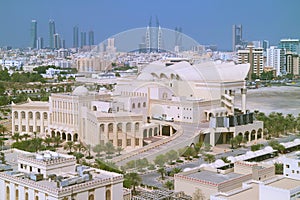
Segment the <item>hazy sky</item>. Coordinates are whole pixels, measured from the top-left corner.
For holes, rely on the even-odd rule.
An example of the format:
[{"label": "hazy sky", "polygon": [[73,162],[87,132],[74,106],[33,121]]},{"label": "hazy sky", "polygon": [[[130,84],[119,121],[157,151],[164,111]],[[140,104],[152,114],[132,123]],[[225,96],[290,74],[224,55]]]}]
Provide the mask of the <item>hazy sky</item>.
[{"label": "hazy sky", "polygon": [[243,38],[249,41],[266,39],[276,45],[281,38],[300,38],[300,0],[0,0],[0,46],[9,45],[16,47],[25,47],[29,46],[30,36],[30,23],[33,18],[38,21],[38,35],[43,37],[46,45],[48,45],[48,25],[49,19],[53,19],[56,24],[56,30],[66,41],[68,47],[72,45],[72,27],[78,24],[80,31],[85,31],[94,30],[95,34],[95,42],[98,43],[110,36],[129,29],[147,26],[151,15],[154,20],[151,24],[155,24],[155,15],[159,18],[161,27],[173,29],[177,26],[182,27],[184,33],[198,41],[201,44],[214,44],[218,45],[219,49],[231,49],[232,39],[232,24],[243,24]]}]

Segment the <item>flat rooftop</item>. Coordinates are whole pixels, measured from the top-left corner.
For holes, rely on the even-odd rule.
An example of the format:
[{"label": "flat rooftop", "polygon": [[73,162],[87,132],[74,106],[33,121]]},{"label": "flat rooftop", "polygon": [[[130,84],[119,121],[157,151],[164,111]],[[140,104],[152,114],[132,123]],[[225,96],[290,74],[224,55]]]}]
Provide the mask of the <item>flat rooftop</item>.
[{"label": "flat rooftop", "polygon": [[200,180],[209,181],[213,183],[217,184],[233,179],[244,175],[236,173],[220,174],[214,172],[208,171],[201,171],[199,172],[198,172],[186,175],[187,177],[194,178]]},{"label": "flat rooftop", "polygon": [[[50,181],[48,176],[42,180],[36,181],[30,179],[30,174],[18,171],[18,158],[28,158],[36,160],[43,160],[46,154],[47,155],[51,153],[47,151],[36,154],[15,149],[12,149],[4,151],[6,163],[12,167],[13,171],[8,171],[0,172],[0,176],[4,178],[8,178],[16,181],[21,184],[25,184],[24,181],[27,180],[26,184],[30,187],[35,187],[40,186],[51,189],[52,191],[57,190],[62,190],[65,188],[81,185],[92,184],[97,185],[104,182],[110,183],[113,181],[123,181],[123,175],[98,169],[86,166],[78,165],[83,167],[81,171],[88,172],[92,177],[88,179],[83,179],[79,172],[81,170],[75,171],[63,172],[55,175],[55,177],[61,177],[61,180],[67,180],[71,181],[71,179],[76,179],[76,183],[72,183],[65,185],[63,189],[58,186],[57,183],[59,180],[57,179]],[[57,156],[59,157],[54,159],[61,159],[63,160],[68,158],[72,158],[73,156],[62,154],[58,154],[54,152],[51,152],[52,156]],[[81,177],[81,180],[77,182]],[[46,155],[47,159],[49,159]]]},{"label": "flat rooftop", "polygon": [[257,183],[251,183],[249,184],[250,188],[246,189],[239,188],[235,190],[229,191],[229,195],[225,195],[221,194],[216,195],[216,197],[223,198],[227,200],[241,200],[248,199],[255,200],[259,200],[259,184]]},{"label": "flat rooftop", "polygon": [[277,187],[278,188],[290,190],[300,186],[300,180],[293,179],[289,178],[284,178],[280,179],[274,182],[270,182],[272,183],[267,184],[267,186]]}]

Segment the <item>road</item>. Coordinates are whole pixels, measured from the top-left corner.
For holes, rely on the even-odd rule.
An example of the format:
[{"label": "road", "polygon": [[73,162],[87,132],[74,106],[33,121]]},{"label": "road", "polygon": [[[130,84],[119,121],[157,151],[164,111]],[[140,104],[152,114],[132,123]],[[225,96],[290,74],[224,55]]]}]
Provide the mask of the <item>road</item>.
[{"label": "road", "polygon": [[167,143],[156,147],[152,149],[139,154],[133,156],[129,158],[115,163],[120,166],[125,165],[128,161],[135,160],[142,158],[147,158],[148,160],[152,160],[148,158],[152,158],[160,154],[163,154],[173,149],[177,151],[180,148],[182,148],[190,144],[195,136],[196,131],[198,131],[202,128],[207,128],[208,124],[207,123],[203,124],[198,124],[183,123],[179,124],[176,124],[181,126],[183,130],[183,131],[182,135]]}]

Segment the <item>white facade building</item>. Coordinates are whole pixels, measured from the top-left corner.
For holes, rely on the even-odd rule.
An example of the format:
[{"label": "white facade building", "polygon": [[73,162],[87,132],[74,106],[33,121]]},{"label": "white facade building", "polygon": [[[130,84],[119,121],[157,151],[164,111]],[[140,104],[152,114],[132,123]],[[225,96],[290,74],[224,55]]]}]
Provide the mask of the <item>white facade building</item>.
[{"label": "white facade building", "polygon": [[267,55],[266,66],[271,67],[276,70],[276,75],[279,76],[283,72],[284,66],[283,60],[284,58],[284,50],[280,49],[275,46],[271,46],[271,47],[267,49]]},{"label": "white facade building", "polygon": [[[13,149],[5,152],[5,157],[7,162],[15,170],[0,172],[0,199],[3,200],[65,200],[118,200],[123,199],[123,175],[76,164],[76,159],[74,156],[59,154],[55,152],[48,151],[42,152],[36,154]],[[127,199],[128,194],[126,194],[124,199]]]}]

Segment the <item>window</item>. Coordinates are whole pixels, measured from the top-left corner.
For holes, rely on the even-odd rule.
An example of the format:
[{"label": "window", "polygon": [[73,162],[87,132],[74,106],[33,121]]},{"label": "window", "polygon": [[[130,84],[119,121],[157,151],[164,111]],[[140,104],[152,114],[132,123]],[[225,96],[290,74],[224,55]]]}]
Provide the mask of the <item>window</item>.
[{"label": "window", "polygon": [[22,125],[22,131],[25,132],[26,130],[26,126],[24,125]]},{"label": "window", "polygon": [[42,132],[40,130],[40,126],[37,126],[36,129],[37,132]]},{"label": "window", "polygon": [[135,145],[138,146],[139,146],[139,139],[137,137],[135,140]]},{"label": "window", "polygon": [[290,168],[291,167],[287,164],[286,163],[286,168]]},{"label": "window", "polygon": [[298,167],[300,167],[300,162],[298,162]]},{"label": "window", "polygon": [[295,173],[294,169],[293,171],[292,169],[292,173]]},{"label": "window", "polygon": [[118,140],[118,144],[116,145],[121,146],[122,146],[122,139],[118,139],[117,142]]},{"label": "window", "polygon": [[131,146],[131,139],[127,139],[127,146]]},{"label": "window", "polygon": [[30,166],[30,172],[32,172],[32,166]]},{"label": "window", "polygon": [[33,126],[29,126],[29,132],[33,132]]},{"label": "window", "polygon": [[40,171],[42,170],[38,168],[38,173],[42,172]]},{"label": "window", "polygon": [[18,129],[18,125],[15,125],[15,131],[20,131]]},{"label": "window", "polygon": [[47,119],[48,117],[47,113],[45,111],[43,114],[44,119]]}]

